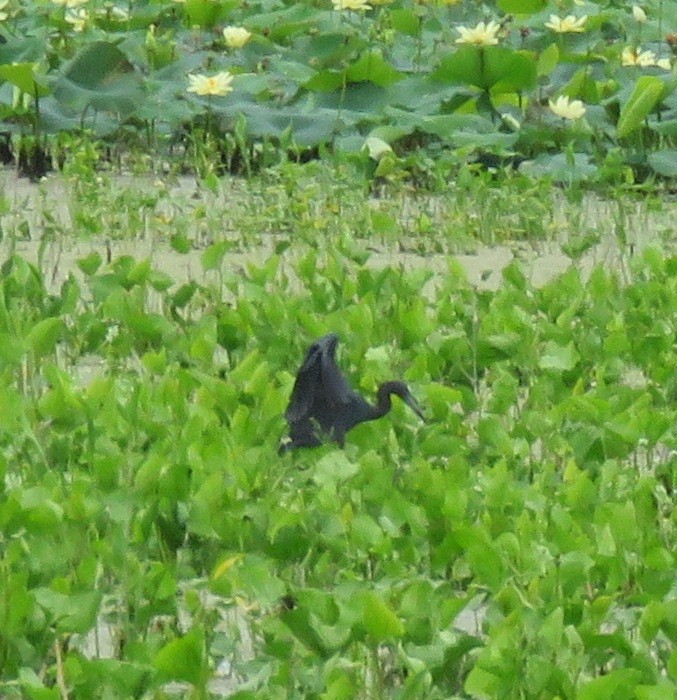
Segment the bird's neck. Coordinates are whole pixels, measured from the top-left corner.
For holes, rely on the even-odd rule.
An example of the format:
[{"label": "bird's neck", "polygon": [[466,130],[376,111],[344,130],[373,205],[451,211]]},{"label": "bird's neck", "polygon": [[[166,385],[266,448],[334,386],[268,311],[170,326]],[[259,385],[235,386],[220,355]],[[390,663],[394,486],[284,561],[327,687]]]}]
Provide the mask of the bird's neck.
[{"label": "bird's neck", "polygon": [[387,414],[391,410],[392,406],[391,395],[392,389],[389,383],[387,382],[379,387],[377,394],[377,401],[374,407],[374,418],[379,418]]}]

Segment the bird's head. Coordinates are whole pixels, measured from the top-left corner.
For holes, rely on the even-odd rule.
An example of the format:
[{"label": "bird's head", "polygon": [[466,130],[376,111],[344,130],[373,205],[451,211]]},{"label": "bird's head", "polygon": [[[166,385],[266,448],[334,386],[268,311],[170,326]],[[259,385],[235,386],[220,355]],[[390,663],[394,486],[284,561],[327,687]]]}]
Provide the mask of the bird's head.
[{"label": "bird's head", "polygon": [[328,347],[331,353],[335,351],[339,341],[338,335],[334,333],[331,333],[326,336]]},{"label": "bird's head", "polygon": [[396,395],[423,420],[426,420],[421,408],[409,389],[406,383],[402,381],[396,380],[394,381],[387,382],[381,387],[381,391]]}]

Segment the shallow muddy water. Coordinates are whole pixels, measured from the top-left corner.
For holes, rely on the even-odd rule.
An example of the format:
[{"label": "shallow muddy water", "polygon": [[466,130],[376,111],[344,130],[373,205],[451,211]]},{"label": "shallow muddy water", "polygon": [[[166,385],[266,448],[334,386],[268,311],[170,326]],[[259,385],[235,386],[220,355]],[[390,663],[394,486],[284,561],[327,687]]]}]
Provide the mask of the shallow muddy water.
[{"label": "shallow muddy water", "polygon": [[[55,175],[36,185],[5,172],[0,174],[0,198],[4,198],[1,217],[0,261],[15,252],[40,266],[50,287],[57,288],[70,272],[77,270],[76,260],[97,251],[105,260],[128,254],[138,259],[149,258],[155,267],[171,276],[178,285],[190,280],[205,281],[217,274],[203,269],[201,259],[204,249],[214,238],[202,239],[188,231],[192,248],[186,253],[177,253],[170,244],[171,220],[164,236],[146,232],[141,224],[134,229],[134,236],[120,239],[116,231],[96,232],[89,236],[71,235],[78,215],[73,183]],[[660,239],[671,248],[677,240],[677,203],[665,199],[660,208],[629,200],[622,205],[589,195],[578,206],[559,198],[549,213],[559,240],[513,242],[497,246],[475,245],[472,251],[452,255],[465,270],[471,284],[481,288],[493,289],[499,287],[503,268],[516,258],[521,261],[524,271],[537,286],[543,284],[567,268],[572,262],[561,250],[561,243],[572,235],[598,233],[600,240],[576,261],[585,273],[598,263],[620,268],[631,254]],[[228,211],[233,206],[247,208],[246,193],[237,181],[224,184],[218,192],[201,189],[194,178],[186,177],[165,184],[151,178],[120,176],[111,181],[123,193],[155,192],[160,187],[163,193],[148,214],[171,219],[168,212],[178,207],[198,222],[204,211]],[[262,264],[272,255],[281,237],[291,242],[282,256],[282,262],[292,279],[295,260],[308,244],[297,245],[291,235],[265,232],[242,241],[241,232],[226,228],[221,232],[223,238],[232,242],[232,250],[224,256],[223,272],[237,274],[246,263]],[[416,236],[388,244],[364,238],[355,240],[355,246],[370,250],[367,266],[430,270],[435,277],[448,274],[448,252],[420,252],[416,250]],[[402,204],[402,211],[413,220],[422,205],[433,217],[439,208],[433,198],[413,197]],[[384,200],[370,200],[370,207],[379,208]]]}]

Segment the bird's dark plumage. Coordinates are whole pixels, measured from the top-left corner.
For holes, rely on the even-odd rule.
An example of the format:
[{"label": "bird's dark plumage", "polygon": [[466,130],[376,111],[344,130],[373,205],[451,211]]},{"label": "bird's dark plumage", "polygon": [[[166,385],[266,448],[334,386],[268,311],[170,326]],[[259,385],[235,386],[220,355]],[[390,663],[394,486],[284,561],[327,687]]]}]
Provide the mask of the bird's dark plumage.
[{"label": "bird's dark plumage", "polygon": [[315,342],[309,349],[297,376],[288,407],[285,414],[290,430],[290,441],[282,445],[280,453],[295,447],[316,446],[326,441],[334,441],[343,447],[346,433],[357,424],[382,417],[391,410],[391,394],[397,395],[423,419],[423,414],[405,383],[400,381],[389,381],[379,386],[376,405],[371,405],[359,394],[352,389],[336,364],[335,355],[339,339],[335,334],[328,334]]}]

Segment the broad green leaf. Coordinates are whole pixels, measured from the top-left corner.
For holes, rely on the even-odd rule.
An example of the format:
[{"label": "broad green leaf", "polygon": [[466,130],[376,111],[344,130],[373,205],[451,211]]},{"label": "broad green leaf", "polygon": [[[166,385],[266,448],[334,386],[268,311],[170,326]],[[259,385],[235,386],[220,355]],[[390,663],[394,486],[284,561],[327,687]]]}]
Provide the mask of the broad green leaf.
[{"label": "broad green leaf", "polygon": [[33,97],[37,96],[42,97],[50,93],[49,88],[41,84],[35,73],[38,64],[32,63],[17,63],[0,65],[0,79],[4,79],[16,86],[23,92]]},{"label": "broad green leaf", "polygon": [[[205,362],[211,362],[216,348],[217,340],[217,334],[216,319],[210,315],[205,315],[196,326],[193,334],[191,338],[190,351],[190,356]],[[258,385],[261,389],[261,383],[268,380],[268,369],[263,362],[259,367],[259,371],[265,368],[264,376]],[[246,390],[252,394],[252,388],[257,386],[254,382],[254,374],[250,379],[250,383]]]},{"label": "broad green leaf", "polygon": [[617,547],[611,529],[608,524],[596,529],[596,538],[597,550],[600,555],[604,557],[613,557],[617,552]]},{"label": "broad green leaf", "polygon": [[219,241],[208,246],[202,254],[202,266],[204,270],[215,270],[220,266],[230,246],[229,241]]},{"label": "broad green leaf", "polygon": [[213,0],[186,0],[184,5],[185,11],[189,26],[194,27],[210,28],[214,25],[223,9],[221,2],[213,2]]},{"label": "broad green leaf", "polygon": [[393,27],[399,32],[412,36],[416,36],[420,30],[420,18],[412,9],[406,8],[395,8],[390,11],[390,16]]},{"label": "broad green leaf", "polygon": [[599,677],[582,685],[576,696],[578,700],[598,700],[603,697],[607,700],[620,700],[634,696],[635,687],[642,678],[642,674],[639,670],[630,668],[612,670],[607,674]]},{"label": "broad green leaf", "polygon": [[243,388],[245,392],[254,396],[261,396],[265,394],[271,382],[270,379],[270,368],[267,362],[263,361],[250,374]]},{"label": "broad green leaf", "polygon": [[78,267],[88,276],[95,274],[100,267],[103,261],[101,255],[95,251],[88,255],[77,260]]},{"label": "broad green leaf", "polygon": [[664,607],[663,607],[665,615],[661,626],[663,630],[672,642],[677,642],[677,600],[673,598],[664,603]]},{"label": "broad green leaf", "polygon": [[580,357],[574,346],[573,341],[564,346],[558,344],[553,341],[548,341],[545,345],[539,361],[539,366],[543,369],[561,371],[570,371],[577,365]]},{"label": "broad green leaf", "polygon": [[48,318],[38,322],[33,326],[26,337],[25,341],[28,348],[34,352],[37,357],[43,356],[53,351],[61,335],[64,328],[64,323],[62,319],[58,318]]},{"label": "broad green leaf", "polygon": [[25,489],[21,495],[21,506],[29,515],[29,523],[32,529],[48,530],[52,528],[58,527],[62,524],[64,516],[63,507],[52,499],[48,491],[43,486],[36,486]]},{"label": "broad green leaf", "polygon": [[4,363],[11,364],[17,363],[23,358],[25,346],[22,340],[14,335],[9,333],[0,332],[0,358]]},{"label": "broad green leaf", "polygon": [[491,46],[487,47],[463,46],[444,58],[432,75],[434,79],[454,83],[464,83],[497,93],[516,92],[533,88],[536,84],[537,76],[536,63],[533,57],[527,53],[501,47]]},{"label": "broad green leaf", "polygon": [[146,282],[151,271],[151,263],[150,259],[146,258],[134,263],[129,270],[127,274],[127,282],[131,285],[142,285]]},{"label": "broad green leaf", "polygon": [[337,605],[334,596],[316,591],[306,589],[300,593],[295,608],[281,613],[280,619],[292,632],[296,638],[321,658],[326,659],[348,644],[353,634],[352,627],[353,621],[345,608]]},{"label": "broad green leaf", "polygon": [[300,32],[306,32],[310,26],[316,28],[320,11],[308,3],[296,3],[271,12],[255,12],[248,16],[247,26],[250,30],[255,29],[268,34],[275,41],[283,40]]},{"label": "broad green leaf", "polygon": [[20,671],[18,677],[18,681],[27,696],[31,700],[59,700],[61,693],[58,688],[47,688],[43,682],[33,669],[24,667]]},{"label": "broad green leaf", "polygon": [[189,238],[185,234],[181,233],[178,233],[171,236],[170,240],[170,244],[173,250],[181,254],[185,254],[189,253],[192,248],[192,244]]},{"label": "broad green leaf", "polygon": [[468,527],[457,530],[456,539],[465,551],[468,563],[478,582],[489,587],[496,592],[503,585],[505,577],[504,570],[505,565],[502,559],[491,542],[487,533],[481,526],[476,527]]},{"label": "broad green leaf", "polygon": [[469,132],[457,131],[448,135],[449,141],[457,147],[473,147],[477,149],[484,148],[490,149],[507,150],[513,147],[518,139],[518,133],[505,133],[479,134],[475,132]]},{"label": "broad green leaf", "polygon": [[644,121],[658,103],[664,91],[664,84],[659,78],[652,76],[643,76],[638,79],[634,89],[628,101],[622,105],[617,126],[617,133],[619,138],[623,138],[641,127]]},{"label": "broad green leaf", "polygon": [[580,260],[581,257],[600,242],[600,235],[595,231],[591,231],[578,235],[571,235],[568,240],[561,245],[561,249],[564,254],[572,260]]},{"label": "broad green leaf", "polygon": [[548,4],[547,0],[499,0],[498,5],[503,12],[507,14],[514,14],[518,15],[523,14],[533,14],[539,12],[545,8]]},{"label": "broad green leaf", "polygon": [[539,55],[537,66],[537,72],[539,76],[547,76],[554,70],[558,63],[559,59],[559,50],[557,44],[553,43]]},{"label": "broad green leaf", "polygon": [[430,316],[423,311],[422,305],[418,303],[414,303],[411,308],[400,313],[400,321],[403,334],[403,345],[408,346],[424,340],[427,335],[432,332],[434,324]]},{"label": "broad green leaf", "polygon": [[394,637],[400,637],[404,635],[405,629],[403,624],[397,616],[376,593],[370,592],[364,594],[362,602],[364,607],[362,620],[365,628],[372,639],[378,644]]},{"label": "broad green leaf", "polygon": [[186,634],[169,642],[157,652],[153,661],[153,665],[164,680],[185,681],[199,687],[203,684],[206,676],[205,639],[204,631],[200,627],[195,627]]},{"label": "broad green leaf", "polygon": [[546,654],[531,653],[527,659],[524,680],[524,685],[528,692],[536,696],[542,694],[545,690],[551,677],[552,677],[557,668],[550,658],[546,658]]},{"label": "broad green leaf", "polygon": [[665,150],[655,151],[648,154],[647,161],[653,171],[660,175],[667,177],[677,177],[677,150],[673,149],[663,149]]},{"label": "broad green leaf", "polygon": [[479,664],[475,664],[465,680],[464,685],[464,690],[472,697],[488,700],[499,696],[502,685],[501,680],[497,674],[483,668]]},{"label": "broad green leaf", "polygon": [[440,420],[448,416],[462,400],[462,393],[457,389],[439,384],[429,384],[425,389],[425,403],[426,409],[432,411],[435,420]]},{"label": "broad green leaf", "polygon": [[513,442],[500,417],[495,415],[489,415],[481,419],[478,428],[478,435],[483,445],[492,446],[504,454],[512,454]]},{"label": "broad green leaf", "polygon": [[92,105],[93,109],[110,111],[119,114],[130,114],[143,99],[139,79],[123,52],[112,42],[98,41],[84,46],[76,56],[63,67],[54,84],[54,95],[57,101],[80,111]]},{"label": "broad green leaf", "polygon": [[164,292],[174,285],[174,279],[168,274],[159,270],[152,269],[148,275],[148,281],[154,290],[160,292]]},{"label": "broad green leaf", "polygon": [[30,62],[38,62],[44,57],[45,47],[44,39],[41,35],[35,36],[12,36],[10,33],[0,45],[0,64],[8,64]]},{"label": "broad green leaf", "polygon": [[230,581],[236,593],[263,607],[274,605],[286,594],[285,584],[275,573],[270,560],[266,557],[253,554],[245,557],[238,566],[232,568],[224,574],[223,578]]},{"label": "broad green leaf", "polygon": [[642,612],[639,625],[640,632],[643,640],[648,643],[652,641],[659,630],[665,616],[665,610],[663,604],[659,601],[653,600],[648,603]]},{"label": "broad green leaf", "polygon": [[83,634],[89,631],[96,623],[100,605],[103,597],[101,591],[91,591],[68,594],[59,593],[47,588],[39,588],[34,591],[35,600],[45,611],[60,633],[70,633]]},{"label": "broad green leaf", "polygon": [[677,118],[673,118],[651,123],[650,128],[660,134],[673,138],[677,137]]},{"label": "broad green leaf", "polygon": [[549,615],[543,623],[539,631],[539,635],[548,643],[550,650],[554,652],[561,646],[562,638],[564,631],[564,625],[563,623],[564,615],[562,607],[558,607]]},{"label": "broad green leaf", "polygon": [[598,167],[593,163],[589,154],[583,153],[575,153],[572,158],[567,154],[559,153],[554,155],[548,154],[541,154],[533,160],[522,164],[520,171],[534,177],[551,177],[554,181],[562,183],[570,183],[594,180],[598,173]]},{"label": "broad green leaf", "polygon": [[584,102],[591,104],[595,104],[599,103],[600,99],[598,87],[596,81],[590,79],[590,74],[588,69],[585,67],[576,71],[567,83],[562,87],[561,94],[565,95],[572,99],[580,99]]},{"label": "broad green leaf", "polygon": [[315,629],[313,617],[307,609],[303,608],[296,608],[281,615],[282,622],[289,628],[296,638],[319,657],[325,659],[331,656],[332,650],[328,649]]},{"label": "broad green leaf", "polygon": [[354,82],[367,81],[383,87],[393,84],[404,76],[399,72],[386,61],[379,50],[372,50],[361,55],[358,60],[349,67],[346,74],[349,81]]},{"label": "broad green leaf", "polygon": [[385,535],[383,531],[371,516],[365,513],[360,513],[351,518],[350,524],[351,538],[361,549],[369,550],[378,546],[383,540]]},{"label": "broad green leaf", "polygon": [[63,69],[61,74],[72,83],[84,89],[94,90],[116,73],[118,69],[122,67],[126,60],[125,56],[113,43],[101,41],[86,45]]},{"label": "broad green leaf", "polygon": [[667,665],[667,669],[669,673],[672,678],[677,680],[677,648],[674,648],[669,657]]},{"label": "broad green leaf", "polygon": [[344,74],[336,70],[323,70],[316,73],[305,82],[304,87],[308,90],[320,92],[330,92],[340,88],[344,80]]},{"label": "broad green leaf", "polygon": [[313,479],[321,486],[334,486],[339,482],[350,478],[358,472],[360,464],[350,461],[344,452],[339,450],[335,450],[326,455],[319,460],[315,466],[313,475]]},{"label": "broad green leaf", "polygon": [[637,700],[677,700],[677,684],[666,679],[661,679],[654,685],[637,685],[635,691]]}]

